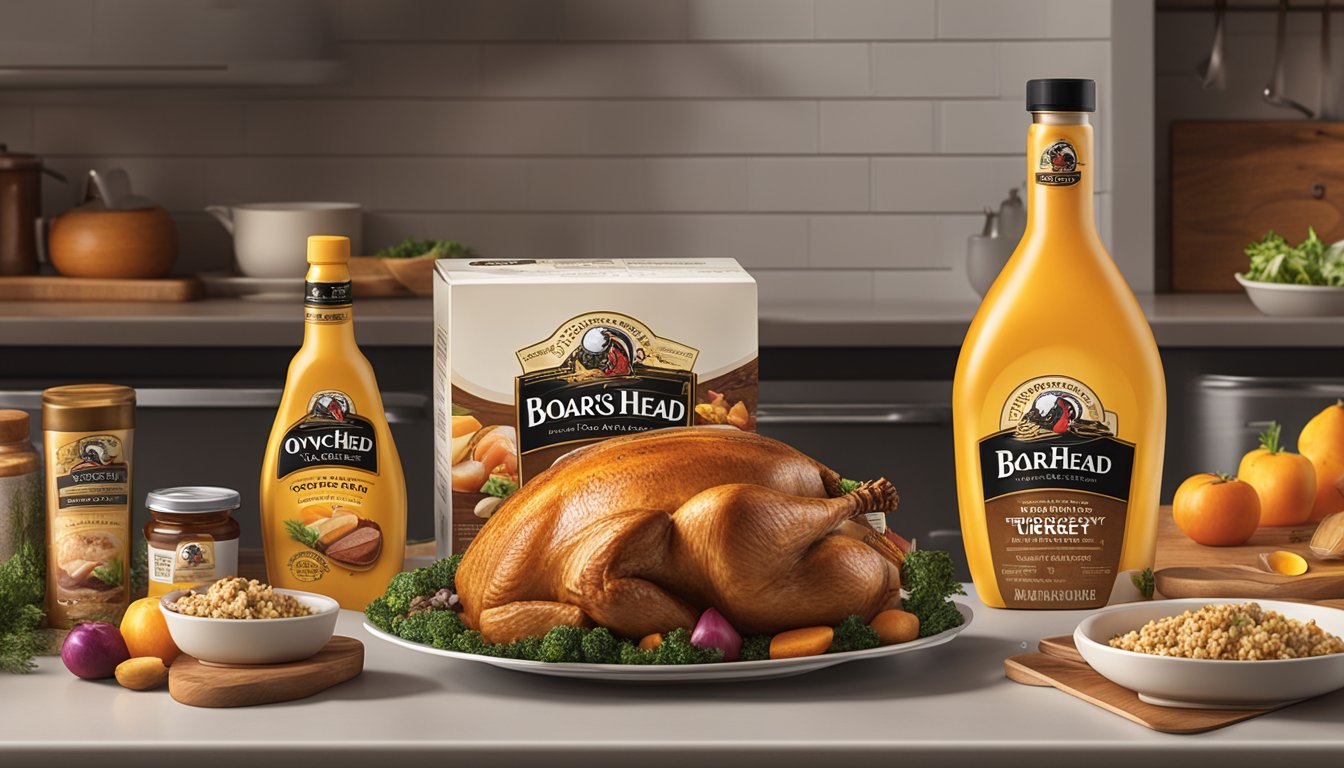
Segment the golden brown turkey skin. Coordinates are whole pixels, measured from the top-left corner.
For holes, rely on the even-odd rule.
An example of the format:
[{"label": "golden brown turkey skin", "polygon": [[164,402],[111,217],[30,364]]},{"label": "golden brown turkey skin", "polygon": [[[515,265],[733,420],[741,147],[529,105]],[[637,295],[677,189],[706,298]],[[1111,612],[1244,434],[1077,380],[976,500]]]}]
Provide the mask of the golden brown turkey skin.
[{"label": "golden brown turkey skin", "polygon": [[899,603],[899,568],[861,537],[866,527],[848,520],[865,512],[895,509],[897,492],[885,480],[840,497],[839,475],[787,445],[754,434],[718,428],[695,427],[663,430],[604,441],[571,454],[528,483],[500,507],[468,549],[455,577],[467,624],[495,643],[537,636],[560,624],[605,626],[632,639],[678,627],[692,627],[703,609],[715,606],[742,633],[768,633],[796,627],[837,623],[851,613],[867,618]]}]

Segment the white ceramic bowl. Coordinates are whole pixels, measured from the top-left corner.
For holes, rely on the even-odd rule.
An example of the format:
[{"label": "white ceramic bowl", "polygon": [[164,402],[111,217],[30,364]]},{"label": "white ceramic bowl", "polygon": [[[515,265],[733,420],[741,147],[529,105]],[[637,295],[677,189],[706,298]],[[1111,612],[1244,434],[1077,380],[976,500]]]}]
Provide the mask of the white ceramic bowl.
[{"label": "white ceramic bowl", "polygon": [[1320,286],[1259,282],[1246,279],[1240,272],[1234,276],[1258,310],[1267,315],[1304,317],[1337,316],[1344,315],[1344,287]]},{"label": "white ceramic bowl", "polygon": [[1344,687],[1344,654],[1299,659],[1247,661],[1205,660],[1157,656],[1112,648],[1107,644],[1112,637],[1136,630],[1151,620],[1173,616],[1211,604],[1258,602],[1261,607],[1304,622],[1314,620],[1323,630],[1344,638],[1344,610],[1309,604],[1264,600],[1203,598],[1198,599],[1162,600],[1107,608],[1085,619],[1074,632],[1075,644],[1086,661],[1102,676],[1137,693],[1142,701],[1163,706],[1238,709],[1273,706],[1309,698]]},{"label": "white ceramic bowl", "polygon": [[292,596],[314,612],[306,616],[272,619],[230,619],[189,616],[178,613],[167,607],[189,590],[172,591],[161,598],[160,609],[165,617],[170,635],[181,651],[202,661],[224,664],[273,664],[296,661],[311,657],[324,647],[333,635],[339,612],[339,604],[331,598],[313,593],[277,588],[276,592]]}]

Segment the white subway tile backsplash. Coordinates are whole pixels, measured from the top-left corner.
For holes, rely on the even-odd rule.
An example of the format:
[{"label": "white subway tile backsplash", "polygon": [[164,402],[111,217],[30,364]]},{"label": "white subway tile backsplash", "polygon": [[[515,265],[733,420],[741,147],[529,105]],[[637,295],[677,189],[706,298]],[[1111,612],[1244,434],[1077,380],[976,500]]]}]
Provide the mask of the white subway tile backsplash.
[{"label": "white subway tile backsplash", "polygon": [[484,257],[507,259],[547,258],[592,258],[601,248],[601,229],[598,220],[590,216],[504,213],[395,213],[373,212],[364,216],[364,238],[367,250],[373,252],[409,238],[448,237],[469,245]]},{"label": "white subway tile backsplash", "polygon": [[[318,201],[339,201],[371,204],[371,177],[376,161],[367,158],[335,157],[230,157],[203,159],[204,204],[229,204],[267,202]],[[139,188],[139,179],[132,175],[133,184]]]},{"label": "white subway tile backsplash", "polygon": [[484,155],[582,155],[589,150],[589,123],[590,103],[575,101],[557,101],[471,100],[467,101],[445,101],[437,103],[432,123],[435,134],[435,151],[443,154]]},{"label": "white subway tile backsplash", "polygon": [[644,44],[588,44],[486,45],[480,48],[480,96],[512,98],[571,98],[748,97],[754,95],[760,66],[755,59],[757,45],[733,43],[714,45],[648,43]]},{"label": "white subway tile backsplash", "polygon": [[811,96],[820,97],[866,96],[870,91],[869,45],[859,43],[776,43],[756,47],[754,58],[758,69],[758,78],[753,90],[756,95],[772,97]]},{"label": "white subway tile backsplash", "polygon": [[179,102],[161,103],[66,105],[39,105],[34,108],[33,133],[33,149],[42,154],[113,155],[202,155],[238,153],[244,149],[243,111],[238,104],[227,102]]},{"label": "white subway tile backsplash", "polygon": [[525,210],[528,206],[530,162],[518,159],[432,158],[383,158],[371,163],[371,205],[374,209],[400,211],[460,211]]},{"label": "white subway tile backsplash", "polygon": [[751,211],[861,211],[869,209],[868,160],[855,158],[756,158],[749,161]]},{"label": "white subway tile backsplash", "polygon": [[687,0],[689,11],[689,38],[707,40],[720,39],[739,40],[743,39],[784,40],[809,39],[813,37],[813,20],[814,12],[812,0]]},{"label": "white subway tile backsplash", "polygon": [[645,208],[647,197],[647,169],[643,159],[532,159],[527,162],[527,193],[521,209],[542,211],[639,211]]},{"label": "white subway tile backsplash", "polygon": [[9,151],[17,152],[30,150],[34,144],[33,127],[34,118],[32,108],[24,106],[14,106],[0,105],[0,143],[7,145]]},{"label": "white subway tile backsplash", "polygon": [[809,264],[816,268],[864,268],[881,269],[904,268],[938,268],[944,264],[939,247],[937,221],[935,216],[906,215],[819,215],[810,217]]},{"label": "white subway tile backsplash", "polygon": [[1113,0],[1047,0],[1045,27],[1048,36],[1054,38],[1089,38],[1108,39],[1111,34],[1111,8]]},{"label": "white subway tile backsplash", "polygon": [[[763,301],[975,300],[965,277],[965,236],[980,231],[983,207],[996,205],[1024,175],[1021,153],[1028,119],[1020,101],[1025,79],[1049,75],[1097,77],[1101,91],[1100,147],[1108,140],[1111,0],[328,0],[338,56],[350,69],[345,81],[310,87],[207,91],[0,93],[0,142],[42,154],[51,165],[79,178],[89,167],[125,166],[138,189],[172,210],[182,236],[181,271],[229,268],[232,245],[221,227],[199,210],[206,204],[322,199],[363,203],[369,252],[410,237],[454,237],[493,257],[736,257],[758,277]],[[1161,86],[1160,110],[1213,109],[1188,72],[1194,62],[1165,37],[1159,44],[1159,71],[1185,77],[1195,90]],[[61,0],[0,26],[0,39],[40,37],[45,18],[69,11],[72,37],[91,32],[82,10],[96,0]],[[1315,89],[1310,57],[1295,49],[1288,58],[1292,88]],[[43,184],[48,215],[71,206],[76,185]],[[1103,166],[1098,177],[1098,221],[1105,237],[1112,229]],[[1187,39],[1208,36],[1208,14],[1189,14]],[[1267,53],[1248,48],[1245,69],[1265,69]],[[1297,13],[1297,47],[1316,49]],[[1256,33],[1240,18],[1233,34]]]},{"label": "white subway tile backsplash", "polygon": [[758,285],[758,292],[762,302],[799,302],[822,301],[862,304],[872,302],[874,295],[874,272],[870,270],[801,270],[748,268]]},{"label": "white subway tile backsplash", "polygon": [[750,100],[746,101],[621,101],[592,102],[589,114],[589,148],[593,154],[807,154],[817,151],[817,103],[797,100],[779,101]]},{"label": "white subway tile backsplash", "polygon": [[934,150],[933,117],[933,103],[926,101],[904,101],[849,100],[845,101],[825,101],[820,104],[820,152],[840,154],[929,153]]},{"label": "white subway tile backsplash", "polygon": [[603,244],[601,255],[608,258],[648,257],[653,258],[689,258],[732,257],[747,267],[806,268],[808,264],[808,222],[806,216],[773,214],[769,215],[673,214],[635,215],[611,215],[602,217]]},{"label": "white subway tile backsplash", "polygon": [[873,93],[882,96],[940,98],[973,97],[994,97],[998,95],[999,81],[996,75],[996,56],[994,43],[873,43]]},{"label": "white subway tile backsplash", "polygon": [[649,159],[645,161],[645,188],[643,198],[645,209],[655,211],[747,211],[749,206],[747,158],[691,158],[687,159]]},{"label": "white subway tile backsplash", "polygon": [[674,40],[686,38],[688,27],[688,10],[683,0],[565,0],[565,35],[570,40]]},{"label": "white subway tile backsplash", "polygon": [[1024,151],[1026,131],[1032,120],[1021,99],[1010,101],[950,101],[939,104],[939,150],[944,153],[987,154],[991,153],[1018,154]]},{"label": "white subway tile backsplash", "polygon": [[902,40],[932,39],[936,32],[936,0],[815,0],[816,34],[817,39]]},{"label": "white subway tile backsplash", "polygon": [[246,130],[238,134],[245,139],[246,151],[253,154],[397,155],[432,154],[438,150],[439,136],[435,121],[440,107],[433,101],[255,101],[246,106]]},{"label": "white subway tile backsplash", "polygon": [[873,158],[872,163],[872,210],[880,211],[931,212],[973,212],[998,203],[1008,189],[1022,183],[1025,178],[1025,168],[1021,157],[913,157],[909,158]]}]

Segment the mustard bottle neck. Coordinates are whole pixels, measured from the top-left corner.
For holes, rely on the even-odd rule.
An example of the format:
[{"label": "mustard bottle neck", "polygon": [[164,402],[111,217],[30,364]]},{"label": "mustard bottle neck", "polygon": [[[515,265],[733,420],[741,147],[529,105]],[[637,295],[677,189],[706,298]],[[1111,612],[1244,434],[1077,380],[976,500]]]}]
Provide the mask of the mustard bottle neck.
[{"label": "mustard bottle neck", "polygon": [[353,340],[353,322],[351,276],[348,266],[344,264],[314,264],[309,267],[305,280],[304,304],[305,320],[305,345],[320,336],[347,335]]},{"label": "mustard bottle neck", "polygon": [[1095,236],[1094,178],[1097,168],[1093,151],[1093,133],[1087,112],[1035,112],[1028,132],[1027,151],[1027,178],[1029,190],[1027,234],[1067,231]]}]

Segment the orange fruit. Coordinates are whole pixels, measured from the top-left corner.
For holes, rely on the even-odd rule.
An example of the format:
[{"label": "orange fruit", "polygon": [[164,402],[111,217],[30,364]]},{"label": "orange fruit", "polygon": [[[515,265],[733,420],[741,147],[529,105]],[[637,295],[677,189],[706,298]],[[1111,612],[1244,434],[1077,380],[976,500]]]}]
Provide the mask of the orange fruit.
[{"label": "orange fruit", "polygon": [[147,597],[132,602],[125,612],[120,625],[121,634],[132,657],[158,657],[165,665],[169,665],[180,653],[169,632],[167,624],[159,608],[159,598]]},{"label": "orange fruit", "polygon": [[1206,546],[1236,546],[1249,540],[1260,524],[1261,506],[1256,490],[1247,483],[1232,477],[1215,473],[1200,473],[1189,478],[1180,485],[1173,499],[1173,516],[1177,526],[1184,534],[1196,542]]},{"label": "orange fruit", "polygon": [[1309,421],[1303,429],[1298,440],[1299,451],[1312,462],[1316,475],[1317,490],[1316,498],[1310,520],[1320,520],[1329,515],[1344,510],[1344,399],[1327,407]]},{"label": "orange fruit", "polygon": [[1237,475],[1255,489],[1259,498],[1261,510],[1260,526],[1290,526],[1302,524],[1311,516],[1317,493],[1315,471],[1310,460],[1301,455],[1282,450],[1279,443],[1280,425],[1272,421],[1270,426],[1261,437],[1261,447],[1247,453],[1241,461]]}]

